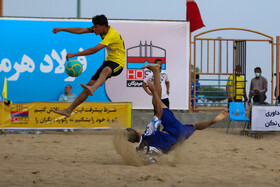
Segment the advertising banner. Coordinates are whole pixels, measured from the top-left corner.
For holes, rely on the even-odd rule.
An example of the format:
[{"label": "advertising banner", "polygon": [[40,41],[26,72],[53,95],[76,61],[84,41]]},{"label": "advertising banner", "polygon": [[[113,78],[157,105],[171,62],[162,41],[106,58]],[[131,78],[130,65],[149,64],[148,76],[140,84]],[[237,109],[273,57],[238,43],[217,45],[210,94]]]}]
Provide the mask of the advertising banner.
[{"label": "advertising banner", "polygon": [[252,109],[252,131],[280,131],[280,110],[279,106],[253,106]]},{"label": "advertising banner", "polygon": [[[53,28],[83,27],[85,28],[93,26],[90,20],[80,20],[30,19],[0,18],[0,26],[1,32],[0,39],[1,43],[0,48],[0,88],[2,88],[4,77],[7,77],[8,87],[8,99],[14,102],[49,102],[58,101],[60,95],[64,93],[64,89],[65,85],[69,84],[73,87],[72,92],[77,95],[83,90],[79,83],[88,83],[92,76],[105,59],[105,49],[93,55],[77,57],[72,58],[71,60],[79,60],[83,65],[83,72],[78,78],[69,77],[65,72],[66,58],[66,54],[77,52],[93,47],[98,44],[101,40],[100,36],[96,36],[94,33],[81,35],[64,32],[52,33]],[[95,92],[95,96],[87,99],[88,102],[108,102],[110,101],[106,95],[104,85]]]},{"label": "advertising banner", "polygon": [[[55,129],[72,128],[76,129],[83,128],[109,128],[114,125],[118,125],[124,128],[131,127],[131,103],[94,103],[88,102],[82,104],[75,109],[70,117],[66,117],[56,114],[51,110],[60,110],[68,107],[71,103],[45,102],[36,102],[32,103],[23,103],[11,104],[9,107],[5,105],[4,116],[4,120],[1,115],[0,121],[2,125],[1,128],[8,129]],[[1,113],[3,107],[1,104]]]},{"label": "advertising banner", "polygon": [[[101,41],[101,37],[93,33],[85,34],[73,34],[65,32],[52,33],[53,28],[58,28],[81,27],[86,28],[92,26],[91,19],[30,19],[8,18],[2,17],[0,20],[1,33],[0,38],[1,43],[0,50],[0,88],[2,88],[4,78],[7,77],[8,87],[8,99],[14,102],[52,102],[57,101],[60,95],[64,93],[64,89],[65,85],[70,84],[73,88],[72,92],[77,95],[83,90],[79,83],[86,84],[106,58],[105,48],[92,55],[72,58],[71,60],[79,60],[83,65],[83,73],[76,78],[70,77],[65,73],[66,54],[85,50],[95,46]],[[163,61],[163,69],[167,72],[170,83],[170,93],[169,97],[171,109],[187,109],[188,105],[189,49],[189,23],[181,21],[147,21],[125,20],[109,20],[109,24],[120,33],[125,42],[127,63],[123,71],[119,76],[110,78],[99,88],[95,91],[94,96],[88,97],[87,102],[133,102],[133,109],[152,109],[151,96],[147,95],[142,86],[143,79],[151,72],[140,68],[145,64],[153,64],[155,60],[159,58]]]},{"label": "advertising banner", "polygon": [[163,63],[162,69],[166,70],[170,84],[170,91],[169,100],[171,109],[188,109],[188,88],[189,66],[189,23],[185,22],[159,21],[143,21],[111,20],[110,25],[116,29],[121,34],[125,41],[127,59],[127,63],[123,73],[116,77],[107,81],[105,86],[107,94],[111,101],[118,102],[125,102],[123,101],[133,102],[133,109],[152,109],[153,107],[151,100],[153,99],[146,93],[142,87],[143,79],[151,72],[140,68],[146,64],[154,64],[155,59],[161,59]]}]

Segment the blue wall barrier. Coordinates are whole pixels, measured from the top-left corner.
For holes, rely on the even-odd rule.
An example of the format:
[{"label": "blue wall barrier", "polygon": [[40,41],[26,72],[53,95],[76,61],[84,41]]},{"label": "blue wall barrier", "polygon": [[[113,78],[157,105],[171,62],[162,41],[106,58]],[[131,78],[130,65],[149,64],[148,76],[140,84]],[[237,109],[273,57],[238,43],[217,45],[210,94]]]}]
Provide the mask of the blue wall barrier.
[{"label": "blue wall barrier", "polygon": [[[0,88],[2,92],[4,77],[7,77],[8,83],[8,99],[16,102],[53,101],[57,101],[60,94],[64,94],[64,88],[66,84],[70,84],[73,88],[72,92],[78,95],[82,90],[80,83],[86,84],[105,59],[105,51],[104,49],[93,55],[84,57],[72,58],[71,60],[77,59],[81,61],[85,70],[78,78],[70,78],[65,72],[66,54],[76,52],[93,47],[98,44],[101,40],[100,36],[97,36],[93,33],[79,35],[63,32],[55,34],[52,33],[53,28],[58,27],[62,28],[75,27],[88,27],[92,26],[91,20],[86,21],[78,20],[64,20],[22,19],[0,18],[0,28],[1,32],[0,39]],[[94,96],[88,98],[87,102],[106,102],[110,101],[106,94],[104,85],[96,91]]]}]

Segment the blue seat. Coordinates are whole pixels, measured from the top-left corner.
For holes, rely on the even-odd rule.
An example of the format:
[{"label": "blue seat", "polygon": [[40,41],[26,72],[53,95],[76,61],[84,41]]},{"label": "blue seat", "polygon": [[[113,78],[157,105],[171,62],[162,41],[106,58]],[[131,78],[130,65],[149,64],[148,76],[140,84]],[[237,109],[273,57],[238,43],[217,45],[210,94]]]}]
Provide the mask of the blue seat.
[{"label": "blue seat", "polygon": [[[245,112],[245,107],[243,102],[231,102],[229,105],[229,115],[230,119],[227,129],[226,133],[228,133],[228,129],[230,128],[231,122],[237,121],[238,122],[243,122],[244,120],[245,124],[243,128],[243,132],[247,124],[247,128],[249,124],[250,119],[246,117]],[[232,130],[233,132],[233,128],[232,126]]]}]

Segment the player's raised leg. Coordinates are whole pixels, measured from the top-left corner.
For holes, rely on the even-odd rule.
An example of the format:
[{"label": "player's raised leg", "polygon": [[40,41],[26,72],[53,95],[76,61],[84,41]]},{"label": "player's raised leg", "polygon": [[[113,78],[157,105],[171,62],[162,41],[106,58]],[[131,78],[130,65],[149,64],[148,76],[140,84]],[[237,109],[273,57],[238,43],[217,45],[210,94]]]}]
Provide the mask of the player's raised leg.
[{"label": "player's raised leg", "polygon": [[146,68],[151,70],[153,72],[154,76],[154,85],[150,80],[146,83],[148,83],[148,86],[153,96],[153,104],[155,108],[156,112],[156,116],[160,119],[163,112],[163,109],[161,108],[167,108],[165,104],[161,101],[161,91],[160,76],[160,65],[156,64],[154,65],[145,65],[141,68]]},{"label": "player's raised leg", "polygon": [[[89,94],[86,90],[83,90],[73,102],[68,108],[61,110],[53,110],[53,112],[54,112],[61,115],[68,117],[72,116],[71,115],[71,114],[76,107],[82,103],[88,98]],[[97,81],[93,80],[90,80],[88,84],[86,85],[92,85]]]},{"label": "player's raised leg", "polygon": [[200,122],[196,123],[193,123],[193,124],[195,128],[195,130],[202,130],[212,125],[213,124],[217,123],[222,120],[228,116],[228,111],[227,109],[223,111],[218,114],[214,119],[207,121]]},{"label": "player's raised leg", "polygon": [[97,79],[93,85],[87,85],[81,84],[81,85],[88,94],[92,96],[97,88],[98,88],[104,84],[107,79],[107,78],[111,77],[112,73],[112,69],[108,66],[104,68],[101,72],[98,79]]}]

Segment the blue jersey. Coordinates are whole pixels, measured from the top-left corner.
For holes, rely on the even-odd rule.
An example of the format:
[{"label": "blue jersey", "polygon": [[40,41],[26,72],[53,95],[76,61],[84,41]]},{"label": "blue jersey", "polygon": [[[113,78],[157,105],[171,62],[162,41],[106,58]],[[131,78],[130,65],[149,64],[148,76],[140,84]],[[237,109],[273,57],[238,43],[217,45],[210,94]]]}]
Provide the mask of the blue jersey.
[{"label": "blue jersey", "polygon": [[[156,120],[154,116],[152,122],[148,125],[146,130],[144,134],[142,135],[141,140],[139,145],[144,144],[144,145],[154,147],[161,150],[162,153],[168,153],[173,147],[175,145],[179,142],[184,141],[193,134],[194,130],[194,126],[190,124],[191,125],[183,125],[176,119],[174,115],[168,108],[164,108],[163,113],[161,119],[162,126],[165,127],[160,131],[156,130],[157,127],[160,122],[161,121]],[[167,133],[162,132],[162,131],[166,131]],[[150,124],[155,124],[157,125],[152,125]]]}]

